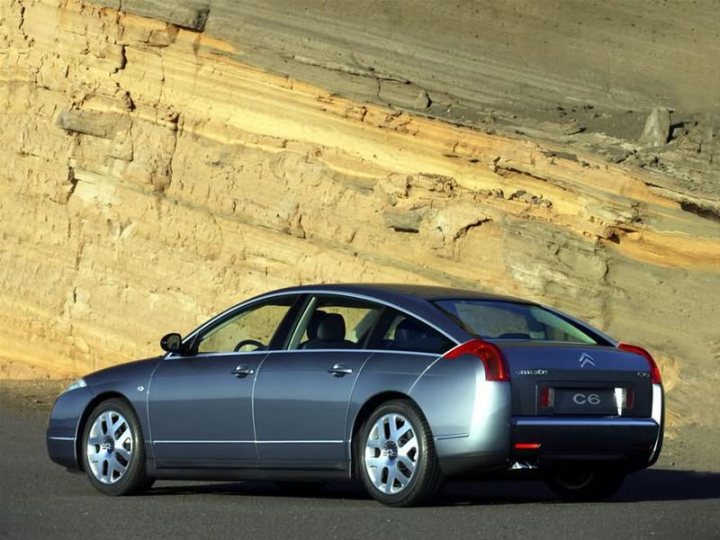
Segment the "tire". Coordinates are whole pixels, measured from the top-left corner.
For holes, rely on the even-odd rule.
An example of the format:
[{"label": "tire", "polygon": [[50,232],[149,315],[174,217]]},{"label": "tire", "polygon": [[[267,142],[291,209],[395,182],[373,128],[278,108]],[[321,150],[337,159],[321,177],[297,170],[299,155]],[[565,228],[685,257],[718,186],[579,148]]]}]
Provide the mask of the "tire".
[{"label": "tire", "polygon": [[599,501],[609,498],[619,490],[626,476],[625,471],[619,471],[606,468],[599,468],[570,466],[555,470],[546,477],[546,484],[561,498],[568,501]]},{"label": "tire", "polygon": [[125,400],[114,398],[102,402],[95,407],[88,418],[82,434],[81,447],[83,466],[91,484],[102,493],[113,496],[127,495],[140,492],[150,487],[154,480],[145,477],[145,451],[141,428],[135,412]]},{"label": "tire", "polygon": [[442,481],[442,475],[437,458],[430,428],[422,413],[408,400],[394,400],[385,403],[376,408],[363,424],[355,441],[354,454],[357,467],[356,474],[362,481],[369,494],[378,501],[389,506],[402,507],[418,505],[426,501],[438,491]]}]

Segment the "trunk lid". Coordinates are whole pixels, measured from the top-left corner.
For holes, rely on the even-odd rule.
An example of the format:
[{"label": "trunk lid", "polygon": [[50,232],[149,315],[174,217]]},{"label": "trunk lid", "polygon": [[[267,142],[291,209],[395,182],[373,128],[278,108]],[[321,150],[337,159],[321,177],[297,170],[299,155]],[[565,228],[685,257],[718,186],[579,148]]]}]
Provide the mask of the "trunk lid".
[{"label": "trunk lid", "polygon": [[574,415],[647,417],[651,415],[652,401],[652,386],[649,366],[646,359],[638,355],[609,346],[555,342],[495,340],[495,344],[502,350],[509,367],[513,399],[513,414],[525,416],[570,416]]}]

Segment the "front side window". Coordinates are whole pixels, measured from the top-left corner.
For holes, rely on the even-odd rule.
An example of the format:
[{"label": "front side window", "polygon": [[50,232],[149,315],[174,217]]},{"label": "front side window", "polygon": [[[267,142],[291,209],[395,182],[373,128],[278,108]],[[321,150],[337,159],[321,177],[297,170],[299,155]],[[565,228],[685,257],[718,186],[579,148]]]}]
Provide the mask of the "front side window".
[{"label": "front side window", "polygon": [[484,339],[510,339],[567,342],[589,344],[598,344],[597,339],[588,332],[569,321],[540,306],[515,302],[453,299],[436,301],[435,304],[466,328],[467,331]]},{"label": "front side window", "polygon": [[197,347],[197,352],[202,353],[247,352],[267,349],[273,336],[291,307],[294,297],[285,297],[250,306],[220,322],[200,335]]}]

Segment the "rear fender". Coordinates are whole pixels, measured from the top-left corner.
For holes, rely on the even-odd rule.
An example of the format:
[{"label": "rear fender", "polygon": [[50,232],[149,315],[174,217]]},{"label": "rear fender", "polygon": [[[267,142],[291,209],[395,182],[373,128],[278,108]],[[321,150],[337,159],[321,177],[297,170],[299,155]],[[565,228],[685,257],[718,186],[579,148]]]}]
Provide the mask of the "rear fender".
[{"label": "rear fender", "polygon": [[486,382],[483,364],[475,356],[465,355],[454,359],[440,359],[429,367],[416,381],[409,394],[424,412],[432,429],[437,452],[446,473],[454,471],[456,465],[462,469],[486,466],[505,462],[510,452],[510,432],[511,410],[510,385],[506,382]]},{"label": "rear fender", "polygon": [[[421,354],[401,354],[389,353],[376,353],[367,360],[361,371],[352,393],[348,407],[346,431],[348,444],[347,451],[348,460],[352,455],[352,441],[356,431],[365,417],[384,401],[409,397],[410,390],[417,379],[429,365],[437,359],[437,355]],[[424,414],[423,407],[416,403]]]}]

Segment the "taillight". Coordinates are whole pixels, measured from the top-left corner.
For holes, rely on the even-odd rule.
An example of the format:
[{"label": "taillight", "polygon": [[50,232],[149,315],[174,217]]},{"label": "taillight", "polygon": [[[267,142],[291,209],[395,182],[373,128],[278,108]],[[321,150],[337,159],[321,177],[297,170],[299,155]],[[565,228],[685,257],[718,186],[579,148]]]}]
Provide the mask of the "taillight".
[{"label": "taillight", "polygon": [[550,408],[554,407],[554,396],[555,392],[553,387],[543,386],[540,391],[540,400],[539,398],[541,408]]},{"label": "taillight", "polygon": [[658,366],[651,354],[648,351],[641,347],[624,343],[620,343],[617,347],[618,349],[637,354],[645,358],[649,364],[651,375],[651,380],[653,384],[661,384],[661,374]]},{"label": "taillight", "polygon": [[537,450],[541,447],[541,443],[514,443],[514,448],[517,450]]},{"label": "taillight", "polygon": [[625,399],[624,408],[628,409],[632,409],[634,408],[635,400],[635,395],[633,390],[631,389],[627,389],[625,395]]},{"label": "taillight", "polygon": [[510,381],[510,376],[508,368],[501,350],[494,344],[478,339],[473,339],[457,346],[446,353],[443,357],[445,359],[453,359],[465,355],[474,355],[482,361],[485,369],[485,376],[487,381]]}]

